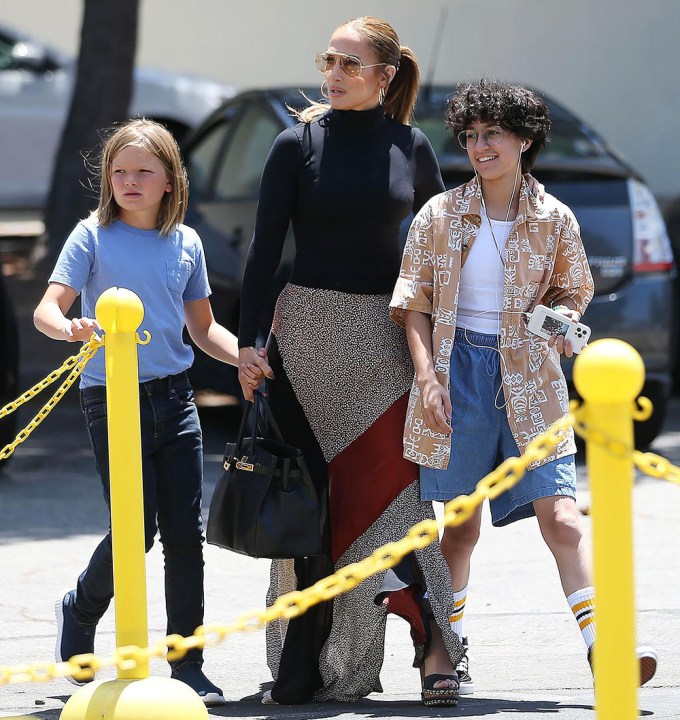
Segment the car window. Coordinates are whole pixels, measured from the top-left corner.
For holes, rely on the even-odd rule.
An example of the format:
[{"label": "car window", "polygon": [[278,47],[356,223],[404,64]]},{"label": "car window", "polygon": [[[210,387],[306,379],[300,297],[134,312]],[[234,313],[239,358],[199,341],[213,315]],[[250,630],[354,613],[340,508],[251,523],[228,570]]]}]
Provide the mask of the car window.
[{"label": "car window", "polygon": [[217,177],[215,193],[217,199],[226,200],[253,196],[258,193],[260,180],[264,164],[274,140],[282,128],[275,118],[267,112],[265,108],[252,104],[245,108],[229,144]]},{"label": "car window", "polygon": [[210,128],[190,151],[188,158],[188,171],[191,201],[197,201],[206,200],[210,193],[210,181],[214,174],[214,168],[221,155],[221,150],[227,135],[233,124],[233,116],[222,119]]}]

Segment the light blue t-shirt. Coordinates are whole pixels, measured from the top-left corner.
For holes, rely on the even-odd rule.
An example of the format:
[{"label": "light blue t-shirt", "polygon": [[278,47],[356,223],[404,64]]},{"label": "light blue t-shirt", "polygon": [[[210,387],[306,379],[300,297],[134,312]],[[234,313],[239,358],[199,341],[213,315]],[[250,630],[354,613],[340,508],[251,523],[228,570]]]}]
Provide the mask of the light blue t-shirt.
[{"label": "light blue t-shirt", "polygon": [[[142,301],[145,314],[138,332],[149,331],[152,340],[146,345],[138,345],[139,382],[143,382],[179,373],[189,368],[193,361],[193,351],[182,339],[185,322],[183,303],[208,297],[210,292],[202,244],[195,230],[180,224],[165,237],[154,230],[142,230],[117,221],[105,228],[90,218],[78,223],[66,241],[49,280],[67,285],[81,294],[82,316],[94,318],[96,302],[103,292],[112,287],[126,288],[136,293]],[[105,348],[89,361],[81,377],[81,387],[105,384]]]}]

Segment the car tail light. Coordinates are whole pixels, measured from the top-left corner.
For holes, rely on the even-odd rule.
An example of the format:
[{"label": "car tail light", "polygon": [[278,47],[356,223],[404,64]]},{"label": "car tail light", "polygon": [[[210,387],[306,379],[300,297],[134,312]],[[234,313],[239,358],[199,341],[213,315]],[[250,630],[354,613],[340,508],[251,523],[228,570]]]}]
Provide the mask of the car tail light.
[{"label": "car tail light", "polygon": [[671,245],[663,219],[655,199],[647,186],[636,179],[629,179],[628,183],[632,214],[633,237],[634,243],[633,270],[638,273],[655,272],[667,272],[671,270],[673,265],[673,255]]}]

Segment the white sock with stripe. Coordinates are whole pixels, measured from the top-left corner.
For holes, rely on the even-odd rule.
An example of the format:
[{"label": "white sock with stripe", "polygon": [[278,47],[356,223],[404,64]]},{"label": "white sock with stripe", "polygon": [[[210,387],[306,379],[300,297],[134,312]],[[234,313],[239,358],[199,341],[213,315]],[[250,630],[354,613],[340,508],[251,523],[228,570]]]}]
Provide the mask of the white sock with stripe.
[{"label": "white sock with stripe", "polygon": [[594,620],[594,587],[587,587],[570,594],[567,598],[570,607],[577,621],[587,647],[590,648],[595,641],[596,633],[596,628]]},{"label": "white sock with stripe", "polygon": [[452,631],[462,640],[463,638],[463,618],[465,607],[468,587],[466,585],[462,590],[453,592],[454,606],[454,611],[449,619],[450,621]]}]

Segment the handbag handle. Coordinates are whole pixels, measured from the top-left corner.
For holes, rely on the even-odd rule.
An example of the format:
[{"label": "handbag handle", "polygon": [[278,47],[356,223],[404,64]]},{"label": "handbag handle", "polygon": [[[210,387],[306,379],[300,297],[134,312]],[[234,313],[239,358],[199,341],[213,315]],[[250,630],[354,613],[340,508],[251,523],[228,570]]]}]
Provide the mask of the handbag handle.
[{"label": "handbag handle", "polygon": [[[234,447],[234,452],[235,456],[242,456],[244,455],[242,446],[248,423],[248,420],[250,416],[251,409],[257,400],[257,396],[252,403],[248,402],[246,408],[243,412]],[[254,437],[256,433],[252,433],[252,437],[250,439],[250,456],[252,456],[254,452]]]},{"label": "handbag handle", "polygon": [[[246,453],[249,458],[254,456],[256,437],[260,428],[266,433],[268,427],[274,434],[276,440],[282,443],[284,442],[283,436],[266,399],[263,393],[255,389],[253,402],[248,404],[243,414],[235,443],[235,454],[243,456]],[[249,439],[248,453],[243,452],[243,443],[247,429],[247,424],[252,408],[255,412],[255,425]],[[260,425],[261,420],[265,423]]]},{"label": "handbag handle", "polygon": [[282,443],[285,443],[283,436],[265,397],[260,391],[256,391],[255,395],[259,395],[259,401],[257,409],[258,411],[257,418],[258,422],[261,416],[265,423],[264,429],[265,433],[267,428],[270,428],[274,435],[275,439]]}]

